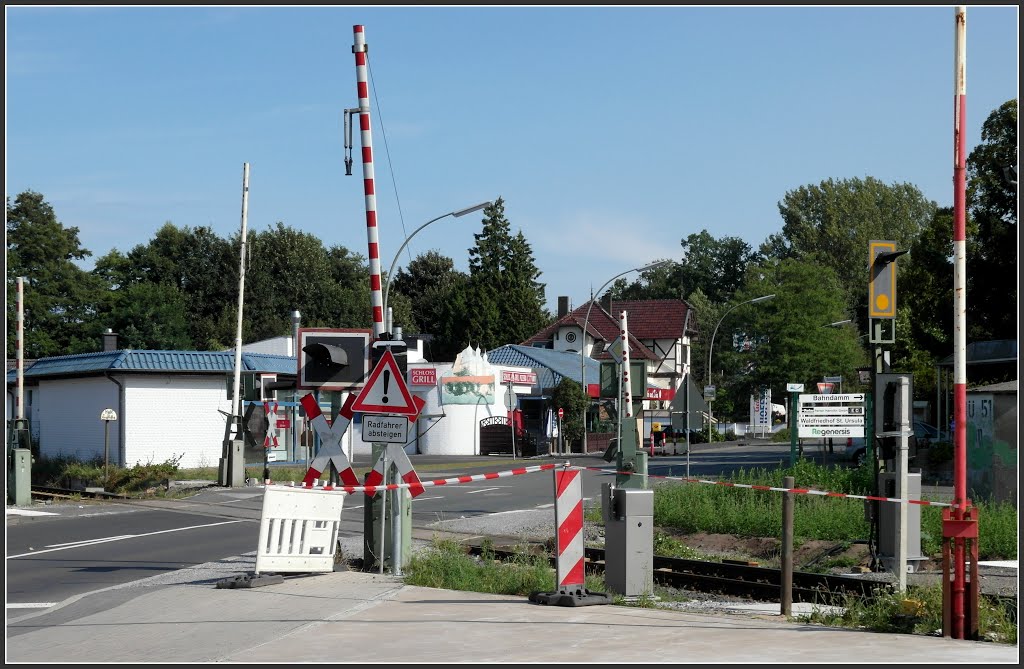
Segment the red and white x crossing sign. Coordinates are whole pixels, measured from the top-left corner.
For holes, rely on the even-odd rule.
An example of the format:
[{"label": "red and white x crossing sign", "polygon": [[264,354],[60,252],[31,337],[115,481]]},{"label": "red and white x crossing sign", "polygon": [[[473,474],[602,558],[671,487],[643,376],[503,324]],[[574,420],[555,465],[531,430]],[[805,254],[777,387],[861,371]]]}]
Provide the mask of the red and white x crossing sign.
[{"label": "red and white x crossing sign", "polygon": [[352,407],[356,396],[350,393],[333,424],[329,424],[312,394],[306,394],[300,401],[308,419],[322,441],[320,449],[309,466],[303,481],[303,486],[312,487],[330,463],[333,463],[344,485],[360,485],[358,478],[353,470],[341,444],[341,440],[353,417]]},{"label": "red and white x crossing sign", "polygon": [[277,418],[278,402],[263,402],[265,417],[268,422],[268,427],[263,446],[265,449],[274,448],[278,448],[279,444],[278,437],[278,422]]},{"label": "red and white x crossing sign", "polygon": [[[365,486],[380,486],[384,481],[385,465],[389,467],[391,463],[395,465],[403,481],[410,485],[409,489],[411,497],[416,497],[424,492],[424,488],[404,449],[404,444],[389,443],[381,454],[374,466],[373,470],[367,474]],[[367,496],[372,496],[377,493],[366,491]]]}]

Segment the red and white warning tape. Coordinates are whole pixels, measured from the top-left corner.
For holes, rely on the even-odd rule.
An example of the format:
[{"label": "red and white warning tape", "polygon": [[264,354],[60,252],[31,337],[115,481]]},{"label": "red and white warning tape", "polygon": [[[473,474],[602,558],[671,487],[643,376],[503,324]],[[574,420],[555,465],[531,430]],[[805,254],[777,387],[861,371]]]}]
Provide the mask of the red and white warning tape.
[{"label": "red and white warning tape", "polygon": [[320,492],[326,491],[340,492],[346,494],[362,492],[372,495],[379,491],[403,488],[420,488],[433,486],[454,485],[484,480],[489,480],[555,469],[559,467],[569,467],[568,463],[560,464],[547,464],[524,467],[500,472],[475,475],[467,475],[443,479],[424,481],[417,483],[406,483],[370,486],[352,486],[344,485],[336,486],[326,485],[320,486],[296,485],[293,481],[287,484],[279,483],[274,485],[279,485]]},{"label": "red and white warning tape", "polygon": [[[785,492],[796,494],[814,495],[838,498],[847,498],[900,503],[905,501],[909,504],[914,504],[924,506],[951,507],[955,508],[955,504],[923,500],[904,500],[900,498],[892,498],[868,495],[860,495],[825,491],[803,488],[788,488],[698,479],[681,477],[663,476],[647,474],[647,478],[654,478],[679,481],[687,483],[695,483],[708,484],[736,488],[743,488],[766,491]],[[599,468],[583,467],[573,465],[574,469],[597,471],[607,474],[612,472]],[[639,475],[632,472],[613,472],[615,473]]]},{"label": "red and white warning tape", "polygon": [[[524,467],[500,472],[455,477],[415,483],[404,483],[372,486],[366,485],[359,486],[347,485],[333,486],[329,485],[306,485],[293,482],[272,484],[315,491],[331,491],[349,494],[360,492],[372,495],[379,491],[403,488],[417,488],[458,484],[495,479],[559,468],[570,468],[575,470],[599,472],[603,474],[635,474],[631,472],[611,472],[606,469],[573,465],[567,462],[559,464],[554,463]],[[904,502],[921,506],[928,506],[956,508],[955,504],[925,500],[893,498],[879,496],[832,492],[805,488],[789,488],[680,477],[647,474],[647,478],[670,480],[690,483],[707,484],[726,487],[840,498],[846,498],[895,503]]]}]

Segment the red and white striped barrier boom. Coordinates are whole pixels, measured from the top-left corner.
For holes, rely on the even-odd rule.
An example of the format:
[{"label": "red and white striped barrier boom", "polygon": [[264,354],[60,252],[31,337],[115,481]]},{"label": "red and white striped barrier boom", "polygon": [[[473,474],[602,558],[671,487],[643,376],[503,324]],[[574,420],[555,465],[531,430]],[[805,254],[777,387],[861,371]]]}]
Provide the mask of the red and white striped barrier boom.
[{"label": "red and white striped barrier boom", "polygon": [[914,504],[924,506],[955,507],[955,504],[923,500],[904,500],[900,498],[892,498],[868,495],[861,495],[833,492],[804,488],[789,488],[698,479],[681,477],[663,476],[647,474],[639,474],[635,472],[610,472],[604,469],[572,465],[574,469],[597,471],[606,474],[630,474],[653,478],[691,483],[707,484],[735,488],[744,488],[765,491],[783,492],[839,498],[846,498],[901,503],[905,501],[909,504]]},{"label": "red and white striped barrier boom", "polygon": [[294,487],[300,489],[318,492],[333,491],[345,494],[364,492],[370,495],[380,491],[404,488],[455,485],[477,481],[490,480],[554,469],[558,467],[567,467],[569,463],[559,464],[547,464],[524,467],[500,472],[475,475],[465,475],[456,477],[426,481],[411,484],[407,483],[381,485],[377,486],[360,485],[325,486],[297,486],[293,481],[286,484],[279,483],[274,485]]}]

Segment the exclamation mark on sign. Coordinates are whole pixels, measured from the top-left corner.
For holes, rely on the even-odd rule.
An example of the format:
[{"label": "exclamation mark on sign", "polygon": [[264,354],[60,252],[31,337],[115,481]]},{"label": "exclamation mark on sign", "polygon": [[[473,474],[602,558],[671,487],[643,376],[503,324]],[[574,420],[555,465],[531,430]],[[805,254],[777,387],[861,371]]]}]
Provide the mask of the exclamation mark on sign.
[{"label": "exclamation mark on sign", "polygon": [[383,370],[383,390],[382,403],[386,404],[389,401],[387,396],[389,383],[391,374],[389,370]]}]

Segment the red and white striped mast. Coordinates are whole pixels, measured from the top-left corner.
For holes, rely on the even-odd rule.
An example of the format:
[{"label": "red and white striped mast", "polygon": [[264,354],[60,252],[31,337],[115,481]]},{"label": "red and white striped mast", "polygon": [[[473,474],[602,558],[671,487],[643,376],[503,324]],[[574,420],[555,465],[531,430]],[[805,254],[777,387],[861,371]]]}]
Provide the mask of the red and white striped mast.
[{"label": "red and white striped mast", "polygon": [[[965,228],[966,210],[966,6],[956,6],[955,11],[954,117],[954,172],[953,176],[954,194],[953,248],[954,262],[954,302],[953,363],[954,423],[953,500],[955,521],[963,521],[968,503],[966,496],[966,433],[967,423],[966,400],[966,252]],[[955,538],[954,575],[952,587],[952,638],[964,639],[965,549],[963,538]]]},{"label": "red and white striped mast", "polygon": [[370,116],[365,35],[363,25],[354,25],[354,50],[357,75],[358,108],[360,119],[360,139],[361,139],[369,266],[374,340],[380,339],[385,331],[384,324],[381,273],[377,224]]}]

